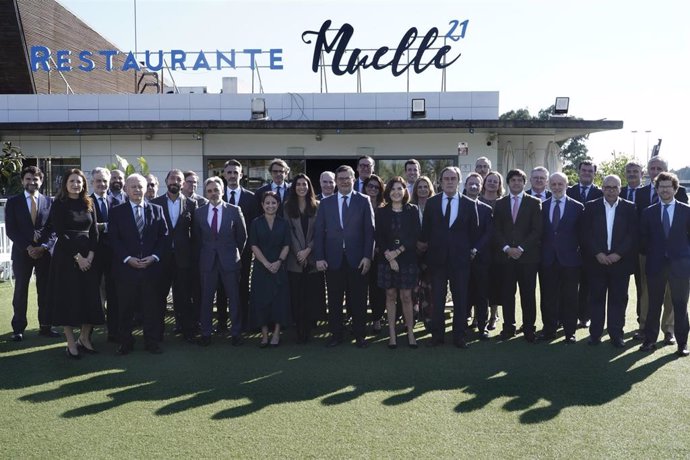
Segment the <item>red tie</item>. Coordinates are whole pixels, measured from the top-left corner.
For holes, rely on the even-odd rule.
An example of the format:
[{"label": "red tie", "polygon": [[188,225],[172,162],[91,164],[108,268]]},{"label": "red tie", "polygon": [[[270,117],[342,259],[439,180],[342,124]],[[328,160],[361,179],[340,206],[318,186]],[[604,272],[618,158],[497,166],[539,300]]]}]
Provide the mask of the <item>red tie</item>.
[{"label": "red tie", "polygon": [[217,237],[218,233],[218,210],[215,206],[213,209],[213,215],[211,225],[212,229],[212,233],[214,237]]}]

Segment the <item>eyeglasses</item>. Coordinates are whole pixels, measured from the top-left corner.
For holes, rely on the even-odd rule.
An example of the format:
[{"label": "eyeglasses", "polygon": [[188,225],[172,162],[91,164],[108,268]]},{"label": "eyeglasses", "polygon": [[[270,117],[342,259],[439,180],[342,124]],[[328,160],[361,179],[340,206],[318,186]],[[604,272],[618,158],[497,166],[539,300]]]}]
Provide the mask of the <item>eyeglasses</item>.
[{"label": "eyeglasses", "polygon": [[273,169],[275,170],[271,170],[271,173],[276,174],[284,174],[287,172],[284,170],[277,170]]},{"label": "eyeglasses", "polygon": [[148,183],[147,186],[149,188],[153,188],[157,187],[157,184],[153,183]]}]

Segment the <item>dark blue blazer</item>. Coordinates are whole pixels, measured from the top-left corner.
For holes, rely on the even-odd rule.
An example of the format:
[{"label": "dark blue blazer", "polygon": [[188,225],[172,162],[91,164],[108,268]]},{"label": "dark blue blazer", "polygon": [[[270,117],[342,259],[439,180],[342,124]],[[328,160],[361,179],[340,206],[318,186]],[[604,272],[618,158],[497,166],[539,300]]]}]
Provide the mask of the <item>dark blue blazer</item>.
[{"label": "dark blue blazer", "polygon": [[[647,184],[647,185],[640,188],[636,191],[635,196],[635,203],[637,207],[638,213],[640,216],[645,209],[651,205],[651,184]],[[688,204],[688,197],[685,188],[682,186],[680,186],[675,195],[676,200],[683,203]]]},{"label": "dark blue blazer", "polygon": [[543,202],[542,207],[543,227],[542,234],[542,250],[541,265],[548,267],[557,261],[563,267],[577,267],[582,265],[582,259],[580,249],[580,242],[582,217],[584,213],[584,205],[570,197],[564,196],[564,210],[559,222],[558,231],[554,230],[550,215],[553,197]]},{"label": "dark blue blazer", "polygon": [[458,206],[458,216],[449,228],[443,216],[442,203],[443,192],[428,199],[424,209],[422,232],[420,241],[429,245],[424,259],[429,266],[448,266],[455,269],[464,269],[469,270],[471,262],[470,249],[474,248],[479,235],[479,220],[475,202],[463,195],[459,195],[460,199]]},{"label": "dark blue blazer", "polygon": [[621,256],[621,260],[610,268],[614,273],[625,274],[633,273],[638,262],[638,218],[635,205],[631,202],[619,198],[614,220],[611,250],[608,251],[606,219],[604,204],[604,197],[595,200],[586,202],[583,218],[583,232],[582,243],[585,263],[590,271],[596,272],[601,271],[605,268],[596,261],[595,255],[599,253],[609,254],[615,253]]},{"label": "dark blue blazer", "polygon": [[[369,198],[363,194],[353,191],[349,205],[347,217],[343,228],[341,228],[338,204],[339,194],[337,193],[321,201],[316,216],[314,236],[314,257],[316,261],[326,260],[329,270],[336,270],[341,267],[344,256],[351,268],[356,268],[364,257],[372,260],[374,245],[374,213]],[[343,251],[343,241],[345,245],[345,251]]]},{"label": "dark blue blazer", "polygon": [[[581,203],[581,192],[580,183],[574,185],[567,188],[566,193],[567,196]],[[603,197],[603,193],[601,189],[592,183],[589,189],[586,201],[591,201]]]},{"label": "dark blue blazer", "polygon": [[[253,220],[258,216],[263,214],[262,208],[257,195],[253,192],[242,187],[240,187],[241,190],[239,203],[234,203],[241,208],[247,229],[249,229]],[[226,186],[222,199],[226,202],[229,202],[229,194]],[[250,247],[247,245],[244,249],[251,251]]]},{"label": "dark blue blazer", "polygon": [[494,228],[493,223],[493,210],[491,206],[476,199],[475,204],[477,209],[478,221],[478,236],[473,248],[477,250],[477,253],[474,260],[477,263],[484,265],[490,264],[491,260],[491,252]]},{"label": "dark blue blazer", "polygon": [[35,224],[31,223],[31,215],[24,192],[21,193],[8,199],[5,209],[5,218],[7,235],[13,243],[12,252],[12,259],[19,262],[24,256],[29,257],[26,248],[30,246],[39,246],[41,242],[34,242],[34,232],[38,230],[41,234],[37,241],[45,240],[50,236],[44,234],[47,230],[47,224],[52,202],[51,199],[39,193],[37,197],[37,214]]},{"label": "dark blue blazer", "polygon": [[673,220],[668,238],[664,235],[661,213],[662,204],[658,202],[644,210],[642,214],[641,231],[641,246],[646,252],[646,274],[651,275],[657,273],[663,269],[667,260],[670,264],[670,269],[672,274],[677,277],[690,277],[690,206],[676,200]]},{"label": "dark blue blazer", "polygon": [[109,229],[111,245],[113,250],[113,274],[121,280],[136,279],[142,276],[154,276],[160,274],[160,264],[157,262],[142,270],[135,269],[124,263],[124,259],[128,257],[142,258],[153,255],[161,259],[166,244],[167,226],[161,206],[148,202],[142,201],[145,224],[142,238],[140,239],[136,225],[133,211],[128,201],[111,209],[109,216]]}]

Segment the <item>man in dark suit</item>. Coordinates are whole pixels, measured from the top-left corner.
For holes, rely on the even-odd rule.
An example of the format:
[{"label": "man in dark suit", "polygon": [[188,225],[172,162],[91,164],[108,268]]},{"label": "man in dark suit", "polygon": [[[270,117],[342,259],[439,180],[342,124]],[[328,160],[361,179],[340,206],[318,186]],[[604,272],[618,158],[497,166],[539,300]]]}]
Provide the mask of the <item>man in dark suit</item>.
[{"label": "man in dark suit", "polygon": [[541,310],[543,329],[537,339],[549,341],[555,339],[559,320],[563,323],[566,344],[576,343],[575,332],[577,324],[577,294],[579,274],[582,263],[580,248],[581,220],[585,208],[580,202],[566,196],[567,178],[563,173],[556,172],[549,178],[549,186],[553,195],[542,204],[542,215],[543,227],[541,253],[540,279],[541,297]]},{"label": "man in dark suit", "polygon": [[369,198],[353,190],[354,172],[351,167],[343,165],[335,170],[338,193],[322,202],[317,213],[314,230],[314,254],[317,270],[326,272],[328,291],[328,315],[329,327],[332,337],[326,346],[333,347],[341,343],[343,339],[343,298],[346,293],[350,312],[352,316],[353,330],[358,348],[365,348],[367,344],[365,337],[367,278],[373,256],[374,244],[374,214]]},{"label": "man in dark suit", "polygon": [[677,354],[682,357],[688,356],[687,342],[689,325],[688,320],[688,301],[690,289],[690,206],[673,198],[679,188],[678,177],[674,173],[661,172],[656,176],[655,187],[658,192],[659,201],[642,212],[641,239],[647,255],[646,266],[649,295],[649,310],[646,320],[645,331],[645,341],[641,347],[642,351],[654,351],[659,331],[659,319],[666,289],[668,284],[674,312],[674,332],[678,347]]},{"label": "man in dark suit", "polygon": [[600,343],[606,317],[607,329],[612,345],[618,348],[624,347],[623,330],[625,323],[625,312],[628,298],[627,294],[630,275],[634,272],[637,256],[638,217],[634,204],[619,198],[621,182],[617,175],[608,175],[603,182],[604,197],[586,203],[584,214],[582,243],[584,250],[585,269],[589,274],[590,291],[589,295],[591,319],[589,344],[596,345]]},{"label": "man in dark suit", "polygon": [[123,171],[116,169],[110,172],[109,186],[108,195],[113,206],[115,206],[123,203],[126,201],[127,197],[126,191],[123,189],[125,181],[125,175]]},{"label": "man in dark suit", "polygon": [[276,192],[280,198],[279,207],[277,213],[278,216],[283,216],[283,204],[288,195],[288,189],[290,185],[287,181],[288,176],[289,178],[290,169],[284,160],[277,158],[270,162],[268,170],[272,178],[272,182],[263,186],[256,190],[256,197],[259,214],[263,214],[263,210],[259,205],[265,192],[270,191]]},{"label": "man in dark suit", "polygon": [[479,173],[473,172],[468,175],[465,181],[465,191],[464,195],[474,201],[477,211],[478,222],[477,237],[470,252],[471,256],[471,263],[468,290],[467,317],[470,318],[472,309],[474,306],[474,320],[470,327],[477,327],[480,340],[486,340],[490,337],[487,329],[489,301],[489,270],[491,258],[491,244],[493,236],[493,226],[492,207],[478,200],[482,188],[483,178]]},{"label": "man in dark suit", "polygon": [[172,169],[167,175],[165,181],[167,193],[155,198],[150,202],[162,208],[168,231],[160,262],[161,267],[160,292],[161,309],[165,310],[167,302],[167,296],[172,285],[173,297],[173,305],[176,323],[180,328],[185,340],[192,341],[195,335],[196,323],[196,316],[193,310],[192,295],[192,278],[193,274],[192,265],[196,258],[192,249],[192,233],[193,217],[197,207],[197,202],[186,197],[180,193],[182,184],[184,180],[183,172],[178,169]]},{"label": "man in dark suit", "polygon": [[323,171],[320,175],[320,185],[321,193],[318,194],[316,198],[320,201],[325,198],[334,194],[335,192],[335,174],[330,171]]},{"label": "man in dark suit", "polygon": [[526,191],[527,194],[538,198],[543,202],[552,196],[552,194],[546,187],[549,180],[549,172],[544,166],[537,166],[531,171],[530,180],[531,188]]},{"label": "man in dark suit", "polygon": [[107,193],[111,174],[106,168],[99,167],[92,169],[91,176],[92,188],[93,192],[91,196],[95,204],[98,231],[99,235],[93,266],[101,286],[101,301],[106,313],[107,336],[108,342],[118,342],[118,335],[119,315],[116,286],[112,272],[112,249],[108,229],[109,213],[114,206],[121,203],[115,198]]},{"label": "man in dark suit", "polygon": [[[588,201],[600,198],[604,195],[601,190],[593,182],[597,167],[592,161],[584,160],[579,163],[578,168],[578,173],[579,183],[568,188],[566,193],[568,197],[580,202],[584,205]],[[589,326],[590,319],[589,306],[589,286],[587,272],[583,266],[580,275],[578,297],[578,328],[585,328]]]},{"label": "man in dark suit", "polygon": [[109,227],[110,239],[113,250],[113,272],[118,287],[120,344],[118,354],[125,355],[133,350],[134,340],[132,336],[134,310],[138,310],[142,314],[145,349],[155,355],[162,352],[159,344],[163,336],[164,316],[159,296],[161,269],[160,262],[166,242],[167,227],[162,208],[155,204],[145,202],[143,198],[146,188],[146,180],[141,174],[132,174],[126,180],[125,190],[128,196],[128,202],[112,208],[109,217]]},{"label": "man in dark suit", "polygon": [[375,163],[373,158],[369,156],[361,156],[358,160],[357,169],[358,173],[358,177],[354,185],[354,190],[360,193],[365,194],[365,190],[364,183],[371,175],[375,173]]},{"label": "man in dark suit", "polygon": [[[649,184],[638,189],[635,198],[638,213],[640,217],[644,210],[651,205],[658,203],[659,199],[657,191],[653,184],[660,173],[668,171],[668,162],[660,156],[654,156],[649,161],[647,167],[650,180]],[[646,263],[646,254],[643,247],[639,259],[640,280],[639,305],[639,313],[638,317],[639,329],[635,339],[644,340],[644,333],[647,315],[649,308],[648,300],[649,296],[648,289]],[[673,308],[669,289],[668,288],[663,304],[661,324],[661,329],[664,334],[664,344],[671,345],[676,343],[673,332],[674,324]],[[678,189],[675,194],[675,200],[682,203],[688,204],[688,197],[685,188],[679,185]]]},{"label": "man in dark suit", "polygon": [[[227,184],[223,197],[224,201],[240,207],[248,231],[253,220],[261,213],[260,206],[254,193],[240,186],[240,181],[243,176],[242,165],[235,159],[225,162],[223,173]],[[249,245],[245,245],[241,258],[239,289],[240,316],[245,332],[248,328],[249,292],[250,273],[253,254]],[[227,330],[227,299],[221,284],[217,297],[217,310],[218,330]]]},{"label": "man in dark suit", "polygon": [[222,201],[223,183],[219,177],[211,177],[204,182],[204,190],[210,202],[196,210],[194,218],[194,241],[199,253],[199,268],[201,275],[201,337],[199,344],[205,347],[211,343],[213,298],[216,292],[219,278],[230,300],[230,310],[232,325],[231,330],[232,344],[236,346],[241,344],[242,321],[239,308],[238,284],[240,277],[241,254],[247,241],[247,234],[245,221],[240,208]]},{"label": "man in dark suit", "polygon": [[21,171],[21,179],[24,191],[8,200],[5,208],[6,234],[12,242],[12,268],[15,278],[15,283],[12,303],[14,313],[11,323],[13,331],[12,341],[23,341],[24,331],[28,324],[27,317],[28,289],[31,276],[35,270],[38,309],[39,335],[50,337],[59,337],[58,333],[51,328],[47,300],[47,296],[50,256],[46,246],[39,243],[44,235],[52,201],[39,192],[43,179],[43,172],[35,166],[28,166]]},{"label": "man in dark suit", "polygon": [[643,172],[643,167],[635,161],[630,161],[625,165],[625,170],[627,185],[621,188],[620,197],[634,203],[636,202],[636,193],[641,183]]},{"label": "man in dark suit", "polygon": [[541,258],[540,243],[542,232],[541,200],[525,193],[526,174],[522,170],[516,169],[508,172],[506,179],[510,193],[497,200],[494,210],[494,236],[496,255],[495,259],[503,270],[503,284],[502,289],[504,301],[503,309],[504,315],[504,326],[499,338],[505,340],[515,336],[515,299],[516,289],[519,284],[520,291],[523,325],[522,329],[526,340],[532,343],[536,341],[535,329],[536,315],[536,281],[539,264]]}]

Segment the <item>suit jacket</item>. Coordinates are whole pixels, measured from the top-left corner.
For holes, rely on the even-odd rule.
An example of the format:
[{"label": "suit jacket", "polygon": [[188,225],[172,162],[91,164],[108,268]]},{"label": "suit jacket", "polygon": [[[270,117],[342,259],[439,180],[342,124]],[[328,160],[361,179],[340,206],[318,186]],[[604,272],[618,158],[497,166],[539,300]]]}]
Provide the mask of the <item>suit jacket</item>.
[{"label": "suit jacket", "polygon": [[543,224],[541,264],[549,268],[556,260],[563,267],[577,267],[582,265],[580,242],[582,227],[582,217],[584,213],[584,205],[570,197],[564,196],[564,209],[559,221],[558,230],[555,230],[551,221],[551,208],[553,201],[553,197],[546,200],[542,205],[542,220]]},{"label": "suit jacket", "polygon": [[204,197],[201,195],[194,193],[188,198],[190,198],[197,202],[197,208],[201,208],[200,207],[209,203],[209,200]]},{"label": "suit jacket", "polygon": [[[261,187],[255,191],[255,195],[257,203],[258,211],[258,215],[263,215],[263,209],[261,205],[261,201],[264,193],[272,190],[272,182]],[[279,206],[277,211],[277,215],[282,216],[284,211],[283,204],[288,196],[288,189],[291,185],[287,182],[284,182],[283,186],[285,187],[281,201],[279,202]]]},{"label": "suit jacket", "polygon": [[296,255],[298,252],[311,247],[311,251],[308,257],[307,269],[312,272],[316,271],[314,253],[314,234],[316,219],[316,215],[312,216],[308,218],[307,233],[305,234],[303,230],[300,217],[292,218],[285,212],[284,218],[288,225],[291,237],[290,251],[287,257],[287,270],[291,272],[303,272],[302,266],[298,263]]},{"label": "suit jacket", "polygon": [[642,213],[641,232],[641,246],[647,255],[646,268],[646,274],[652,275],[661,271],[667,260],[670,264],[670,269],[673,276],[690,278],[690,208],[687,204],[676,201],[673,219],[668,238],[664,235],[662,220],[662,203],[657,203],[645,209]]},{"label": "suit jacket", "polygon": [[[44,234],[49,231],[47,226],[52,200],[49,198],[39,193],[37,196],[37,213],[35,223],[31,222],[31,215],[24,192],[9,198],[6,204],[5,211],[6,230],[7,235],[13,243],[12,250],[12,259],[16,261],[22,260],[24,256],[29,257],[26,248],[30,246],[40,246],[40,240],[46,240],[50,235]],[[34,241],[35,230],[39,232],[40,236]]]},{"label": "suit jacket", "polygon": [[[641,216],[642,212],[651,205],[651,183],[638,189],[635,195],[635,203],[637,207],[638,214]],[[686,190],[683,186],[679,186],[679,188],[675,195],[675,199],[683,203],[688,204],[688,198]]]},{"label": "suit jacket", "polygon": [[541,241],[542,229],[541,200],[528,194],[523,193],[516,221],[512,220],[512,211],[511,194],[502,197],[497,200],[494,209],[494,236],[495,260],[499,263],[507,263],[509,258],[503,250],[504,246],[515,247],[521,247],[524,251],[518,262],[523,264],[534,263],[539,263],[541,259]]},{"label": "suit jacket", "polygon": [[184,196],[183,194],[179,194],[181,210],[175,226],[173,226],[168,207],[168,197],[165,193],[150,202],[161,206],[168,230],[165,240],[165,245],[162,257],[165,258],[170,257],[173,250],[176,255],[175,261],[178,267],[183,268],[190,268],[192,265],[193,252],[192,245],[192,232],[194,212],[197,210],[197,202]]},{"label": "suit jacket", "polygon": [[[567,188],[566,193],[567,196],[577,201],[582,202],[581,195],[581,189],[579,183]],[[589,189],[586,201],[591,201],[603,197],[603,193],[601,189],[592,183]]]},{"label": "suit jacket", "polygon": [[412,204],[407,203],[403,207],[401,214],[401,225],[400,232],[393,233],[392,228],[392,220],[395,213],[390,205],[376,209],[375,214],[375,240],[379,255],[384,262],[383,253],[388,250],[396,250],[401,246],[405,246],[405,251],[400,254],[396,259],[399,263],[416,263],[417,259],[416,254],[416,244],[419,239],[421,231],[421,226],[419,220],[419,211],[417,206]]},{"label": "suit jacket", "polygon": [[493,214],[493,210],[491,206],[477,199],[475,203],[477,209],[477,213],[479,221],[478,235],[479,235],[474,247],[477,251],[474,261],[477,263],[484,265],[489,265],[491,261],[492,245],[494,229]]},{"label": "suit jacket", "polygon": [[[525,191],[525,193],[529,195],[537,197],[533,194],[532,188]],[[552,196],[552,192],[545,190],[546,198],[547,199],[551,197]]]},{"label": "suit jacket", "polygon": [[[254,219],[263,213],[261,206],[255,193],[240,186],[241,191],[239,201],[240,202],[235,204],[240,207],[245,221],[246,226],[248,229]],[[229,197],[227,192],[227,188],[225,188],[225,192],[222,198],[224,202],[229,202]],[[244,248],[250,251],[249,247]]]},{"label": "suit jacket", "polygon": [[112,265],[113,275],[122,281],[138,279],[143,276],[153,279],[160,274],[160,263],[156,262],[145,269],[134,269],[123,261],[128,257],[142,258],[154,255],[160,260],[164,251],[167,231],[167,225],[160,206],[142,201],[144,224],[143,235],[140,239],[132,208],[129,201],[113,208],[109,213],[109,228],[110,240],[113,251],[113,261]]},{"label": "suit jacket", "polygon": [[595,255],[599,253],[609,254],[615,253],[621,256],[621,260],[610,267],[615,273],[624,274],[632,274],[638,261],[638,218],[635,205],[627,200],[619,199],[616,209],[612,233],[611,250],[608,251],[606,217],[603,197],[586,204],[583,217],[583,232],[582,241],[585,263],[589,271],[596,272],[604,270],[603,266],[596,261]]},{"label": "suit jacket", "polygon": [[[628,191],[630,190],[630,186],[626,185],[626,186],[622,187],[620,193],[619,192],[619,197],[625,199],[629,201],[631,201],[632,200],[628,200]],[[640,188],[636,188],[634,194],[634,198],[633,202],[637,202],[637,195],[639,192]]]},{"label": "suit jacket", "polygon": [[237,206],[222,202],[219,206],[222,213],[221,223],[216,238],[213,234],[208,219],[210,203],[199,208],[195,211],[193,227],[193,236],[195,246],[199,255],[199,267],[201,271],[212,271],[216,257],[223,271],[234,271],[240,269],[241,254],[247,242],[247,229],[241,209]]},{"label": "suit jacket", "polygon": [[428,244],[428,248],[425,254],[426,263],[430,266],[448,266],[453,269],[460,269],[469,270],[471,261],[470,251],[475,246],[478,236],[479,222],[475,202],[461,194],[458,206],[458,215],[455,221],[448,227],[443,215],[442,204],[443,193],[440,193],[428,199],[424,208],[422,230],[420,241]]},{"label": "suit jacket", "polygon": [[338,193],[320,202],[315,224],[314,241],[314,256],[316,261],[323,260],[327,262],[329,270],[337,270],[342,266],[343,257],[346,257],[348,263],[351,268],[356,268],[364,257],[372,260],[374,247],[374,213],[369,198],[363,194],[353,191],[351,197],[347,217],[344,223],[344,229],[340,224],[338,201],[340,198]]}]

